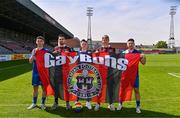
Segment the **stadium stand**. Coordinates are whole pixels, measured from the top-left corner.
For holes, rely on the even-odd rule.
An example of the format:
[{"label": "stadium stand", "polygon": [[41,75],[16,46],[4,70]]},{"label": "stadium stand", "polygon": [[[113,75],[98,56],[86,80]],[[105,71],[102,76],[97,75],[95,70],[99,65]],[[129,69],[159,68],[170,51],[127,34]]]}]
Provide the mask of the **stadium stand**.
[{"label": "stadium stand", "polygon": [[0,47],[0,54],[12,54],[13,52],[1,46]]},{"label": "stadium stand", "polygon": [[15,53],[29,53],[29,50],[27,50],[24,48],[23,47],[23,46],[16,42],[12,40],[0,40],[0,42],[1,46],[5,47],[10,50],[14,52]]},{"label": "stadium stand", "polygon": [[57,36],[60,34],[64,34],[67,39],[73,39],[74,35],[65,28],[45,12],[39,7],[30,0],[1,0],[0,7],[0,46],[1,46],[0,50],[0,54],[3,54],[7,52],[7,54],[14,53],[30,53],[31,51],[35,46],[35,38],[40,35],[44,37],[45,37],[45,41],[46,43],[45,47],[51,50],[53,49],[51,43],[52,42],[57,42]]}]

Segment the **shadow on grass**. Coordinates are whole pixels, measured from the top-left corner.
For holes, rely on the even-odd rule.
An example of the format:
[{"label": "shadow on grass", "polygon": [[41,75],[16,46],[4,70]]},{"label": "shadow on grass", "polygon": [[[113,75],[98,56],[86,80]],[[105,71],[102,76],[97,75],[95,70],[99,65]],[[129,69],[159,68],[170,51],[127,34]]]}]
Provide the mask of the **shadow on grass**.
[{"label": "shadow on grass", "polygon": [[0,63],[0,82],[5,80],[10,79],[13,77],[23,74],[32,70],[32,65],[27,62],[29,61],[25,60],[19,60],[15,61],[1,62]]},{"label": "shadow on grass", "polygon": [[143,113],[139,114],[138,115],[135,111],[135,108],[124,108],[120,111],[111,111],[107,108],[105,108],[101,107],[99,111],[89,110],[87,108],[83,107],[83,111],[78,113],[77,113],[73,110],[66,110],[65,107],[61,107],[61,105],[59,108],[55,110],[51,110],[51,107],[47,107],[46,110],[47,112],[52,114],[59,115],[61,117],[178,117],[170,114],[169,114],[158,112],[146,110],[143,110],[142,108],[141,112]]}]

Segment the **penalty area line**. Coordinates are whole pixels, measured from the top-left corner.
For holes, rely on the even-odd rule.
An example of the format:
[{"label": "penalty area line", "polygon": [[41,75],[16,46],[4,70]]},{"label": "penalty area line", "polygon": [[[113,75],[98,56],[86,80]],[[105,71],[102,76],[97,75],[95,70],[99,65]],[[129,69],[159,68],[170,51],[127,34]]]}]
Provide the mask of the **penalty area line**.
[{"label": "penalty area line", "polygon": [[180,76],[179,76],[174,73],[167,73],[170,75],[175,77],[180,78]]}]

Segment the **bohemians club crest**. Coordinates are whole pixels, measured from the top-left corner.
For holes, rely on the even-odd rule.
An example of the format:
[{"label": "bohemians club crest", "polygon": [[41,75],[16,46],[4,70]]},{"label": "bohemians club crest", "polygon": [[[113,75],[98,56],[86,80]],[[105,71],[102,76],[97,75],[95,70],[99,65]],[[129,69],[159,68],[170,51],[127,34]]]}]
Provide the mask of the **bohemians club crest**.
[{"label": "bohemians club crest", "polygon": [[91,98],[100,94],[101,92],[102,83],[101,76],[98,70],[93,66],[89,64],[85,63],[81,63],[76,66],[70,71],[67,80],[68,78],[68,91],[73,94],[80,98],[84,99],[89,98]]}]

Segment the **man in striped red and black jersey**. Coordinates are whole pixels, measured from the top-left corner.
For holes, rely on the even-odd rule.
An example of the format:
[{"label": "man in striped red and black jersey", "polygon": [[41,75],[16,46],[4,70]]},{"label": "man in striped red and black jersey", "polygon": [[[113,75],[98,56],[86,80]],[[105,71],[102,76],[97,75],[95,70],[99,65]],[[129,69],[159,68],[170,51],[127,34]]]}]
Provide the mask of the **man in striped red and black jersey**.
[{"label": "man in striped red and black jersey", "polygon": [[65,43],[66,40],[64,35],[60,34],[58,37],[58,46],[55,47],[53,53],[57,53],[56,54],[63,52],[69,52],[73,51],[73,49],[67,46]]},{"label": "man in striped red and black jersey", "polygon": [[[66,39],[64,35],[62,34],[61,33],[58,37],[58,46],[55,47],[53,53],[56,55],[61,55],[62,52],[72,52],[73,50],[73,49],[67,46],[66,45],[65,43]],[[55,83],[55,89],[54,104],[53,103],[52,108],[53,110],[57,108],[58,106],[58,102],[59,88],[59,82],[60,80],[58,79],[59,75],[56,75],[60,73],[57,73],[57,74],[55,74],[55,78],[54,78],[56,82]],[[71,109],[71,107],[68,100],[67,102],[66,100],[66,107],[67,111],[69,109]],[[54,71],[59,71],[56,69],[61,69],[58,67],[54,69],[56,70]]]},{"label": "man in striped red and black jersey", "polygon": [[[114,79],[112,78],[107,78],[107,87],[108,91],[109,103],[108,108],[112,111],[116,110],[115,109],[115,108],[113,104],[113,95],[114,95],[113,91]],[[115,54],[115,48],[112,48],[109,44],[109,37],[108,35],[104,35],[102,38],[102,47],[96,51],[99,52],[108,52],[111,56],[111,54]],[[96,111],[98,111],[100,106],[100,103],[97,103],[94,109]],[[108,68],[109,73],[111,68]]]},{"label": "man in striped red and black jersey", "polygon": [[104,52],[115,53],[115,48],[112,48],[110,44],[109,46],[109,36],[108,35],[104,35],[102,38],[102,44],[101,48],[96,51],[100,52]]}]

